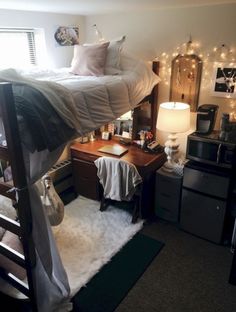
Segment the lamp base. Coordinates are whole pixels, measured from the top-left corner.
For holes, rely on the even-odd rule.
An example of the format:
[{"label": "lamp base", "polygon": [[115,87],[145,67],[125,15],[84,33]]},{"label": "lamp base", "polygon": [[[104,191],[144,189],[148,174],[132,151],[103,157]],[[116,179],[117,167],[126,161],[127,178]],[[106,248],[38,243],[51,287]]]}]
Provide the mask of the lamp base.
[{"label": "lamp base", "polygon": [[176,164],[174,160],[174,156],[179,152],[178,147],[179,149],[179,143],[177,142],[177,138],[176,133],[172,133],[168,136],[168,140],[165,144],[165,148],[164,150],[167,156],[167,162],[164,164],[163,169],[167,171],[172,172],[174,167],[176,166]]},{"label": "lamp base", "polygon": [[163,166],[162,169],[167,172],[173,172],[174,170],[175,164],[173,163],[169,163],[171,162],[166,161]]}]

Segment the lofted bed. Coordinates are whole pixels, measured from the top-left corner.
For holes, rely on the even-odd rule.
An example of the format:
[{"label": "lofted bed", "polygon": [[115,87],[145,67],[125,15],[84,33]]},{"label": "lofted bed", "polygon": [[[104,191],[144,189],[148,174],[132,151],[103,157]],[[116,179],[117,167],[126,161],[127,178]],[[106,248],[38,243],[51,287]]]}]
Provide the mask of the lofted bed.
[{"label": "lofted bed", "polygon": [[[65,270],[61,261],[49,222],[44,212],[35,184],[55,163],[61,154],[66,144],[75,138],[97,129],[132,109],[136,110],[145,98],[152,103],[157,101],[158,78],[158,62],[153,63],[154,73],[145,63],[124,56],[122,72],[117,75],[105,75],[101,77],[83,77],[72,74],[64,69],[52,72],[44,71],[25,72],[12,70],[0,72],[0,109],[4,132],[0,147],[0,159],[10,161],[13,182],[0,182],[0,194],[12,200],[17,214],[17,221],[0,213],[0,227],[19,237],[23,248],[22,253],[9,246],[1,240],[0,245],[0,253],[26,272],[26,278],[22,279],[13,274],[15,272],[1,266],[0,271],[0,290],[17,298],[29,298],[31,306],[33,311],[71,311],[70,294],[70,287]],[[8,291],[9,287],[5,285],[5,281],[24,296],[18,296]],[[156,119],[157,110],[153,109],[151,130],[155,130],[154,123]],[[32,111],[27,104],[33,107]],[[46,121],[40,117],[45,117]],[[43,103],[42,107],[39,103]]]}]

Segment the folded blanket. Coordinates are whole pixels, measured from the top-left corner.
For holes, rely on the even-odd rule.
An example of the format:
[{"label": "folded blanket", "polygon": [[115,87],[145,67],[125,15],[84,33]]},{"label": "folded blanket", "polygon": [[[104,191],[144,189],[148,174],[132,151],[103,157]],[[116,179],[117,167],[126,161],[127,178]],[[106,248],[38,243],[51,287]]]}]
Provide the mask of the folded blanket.
[{"label": "folded blanket", "polygon": [[42,81],[30,78],[26,78],[20,75],[16,70],[12,69],[8,69],[0,71],[0,81],[5,82],[9,82],[21,84],[30,86],[38,90],[42,94],[43,94],[57,112],[61,117],[71,128],[75,129],[80,133],[80,126],[78,122],[76,107],[70,91],[61,85],[51,81]]},{"label": "folded blanket", "polygon": [[[47,99],[42,93],[31,86],[14,83],[13,86],[13,92],[17,113],[17,115],[23,117],[23,125],[20,127],[22,140],[29,151],[34,152],[35,150],[40,151],[47,149],[51,152],[63,144],[68,142],[75,134],[76,130],[70,127],[65,121],[57,112]],[[25,131],[24,130],[24,122],[29,132]],[[29,138],[28,132],[31,134],[31,138]],[[19,123],[21,124],[20,118],[18,118]]]}]

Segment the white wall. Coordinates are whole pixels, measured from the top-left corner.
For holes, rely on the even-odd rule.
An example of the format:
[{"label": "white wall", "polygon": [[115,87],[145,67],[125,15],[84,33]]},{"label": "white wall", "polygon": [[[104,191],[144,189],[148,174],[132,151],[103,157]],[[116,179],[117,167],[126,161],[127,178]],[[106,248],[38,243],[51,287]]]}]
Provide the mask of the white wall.
[{"label": "white wall", "polygon": [[[190,33],[192,35],[192,39],[200,44],[199,52],[205,55],[209,52],[217,45],[224,43],[232,48],[236,48],[235,32],[236,28],[236,4],[231,4],[227,5],[222,5],[172,9],[164,9],[131,13],[127,12],[116,14],[89,16],[86,17],[86,41],[94,41],[94,32],[92,26],[94,23],[100,29],[104,37],[109,40],[124,34],[128,37],[125,44],[125,50],[145,60],[151,60],[165,52],[169,55],[166,65],[162,64],[160,89],[159,103],[169,100],[170,65],[172,57],[172,52],[176,52],[176,48],[180,45],[188,41]],[[213,63],[209,62],[204,62],[199,101],[199,105],[208,103],[220,105],[216,127],[219,128],[219,123],[222,112],[229,112],[236,111],[236,101],[210,96],[210,84],[212,77]],[[191,132],[195,126],[196,114],[192,114],[192,128]],[[182,150],[185,150],[185,141],[186,136],[181,135],[184,139],[182,142]],[[165,141],[166,136],[162,133],[158,133],[161,140]],[[163,61],[161,56],[159,60]],[[165,65],[165,71],[162,70]]]},{"label": "white wall", "polygon": [[[82,43],[84,40],[84,18],[85,17],[81,16],[62,14],[45,13],[24,11],[4,10],[0,10],[0,27],[21,27],[38,28],[44,30],[45,40],[45,45],[48,58],[48,65],[51,67],[64,67],[69,66],[73,55],[73,47],[68,47],[59,46],[56,42],[54,38],[54,34],[58,26],[79,26],[79,36]],[[42,45],[41,49],[45,48]],[[17,52],[17,47],[16,48],[16,54]]]}]

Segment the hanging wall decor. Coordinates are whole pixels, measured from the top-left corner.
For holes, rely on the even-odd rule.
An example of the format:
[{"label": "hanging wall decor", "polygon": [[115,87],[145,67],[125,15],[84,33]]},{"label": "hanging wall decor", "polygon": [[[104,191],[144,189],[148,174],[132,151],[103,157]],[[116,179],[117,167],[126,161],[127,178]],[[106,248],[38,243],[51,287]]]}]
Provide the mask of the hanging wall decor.
[{"label": "hanging wall decor", "polygon": [[58,27],[54,35],[54,37],[57,43],[61,46],[71,46],[77,44],[79,44],[79,28],[76,26],[61,26],[59,27]]},{"label": "hanging wall decor", "polygon": [[172,62],[171,73],[170,96],[170,101],[172,101],[188,103],[192,112],[196,112],[198,103],[199,94],[201,77],[202,67],[202,62],[200,58],[196,55],[192,54],[179,54],[174,58]]},{"label": "hanging wall decor", "polygon": [[215,68],[213,79],[213,83],[212,94],[213,96],[231,98],[235,98],[236,96],[236,64],[231,63],[229,64],[222,64],[220,65]]}]

